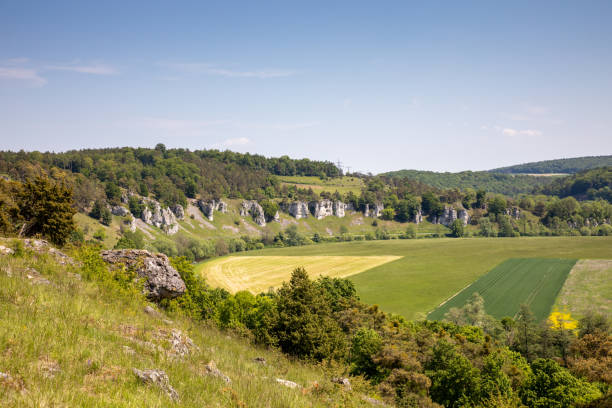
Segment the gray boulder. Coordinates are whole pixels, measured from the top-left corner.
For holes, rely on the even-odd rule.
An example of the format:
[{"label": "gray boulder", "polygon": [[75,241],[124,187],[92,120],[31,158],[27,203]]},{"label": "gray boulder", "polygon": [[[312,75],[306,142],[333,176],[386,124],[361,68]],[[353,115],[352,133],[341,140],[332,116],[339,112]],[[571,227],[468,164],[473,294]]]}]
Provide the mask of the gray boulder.
[{"label": "gray boulder", "polygon": [[111,213],[114,215],[124,217],[122,216],[126,216],[130,213],[128,209],[122,206],[116,205],[111,207]]},{"label": "gray boulder", "polygon": [[164,298],[174,298],[184,294],[186,287],[179,274],[170,264],[167,256],[163,254],[154,254],[145,250],[125,249],[123,250],[106,250],[101,253],[103,259],[113,267],[119,267],[123,265],[128,269],[133,271],[141,278],[145,279],[144,290],[147,296],[153,300],[160,300]]},{"label": "gray boulder", "polygon": [[156,386],[166,393],[173,401],[179,401],[179,396],[177,392],[170,384],[169,379],[166,373],[162,370],[143,370],[143,371],[133,368],[133,372],[138,379],[144,384]]}]

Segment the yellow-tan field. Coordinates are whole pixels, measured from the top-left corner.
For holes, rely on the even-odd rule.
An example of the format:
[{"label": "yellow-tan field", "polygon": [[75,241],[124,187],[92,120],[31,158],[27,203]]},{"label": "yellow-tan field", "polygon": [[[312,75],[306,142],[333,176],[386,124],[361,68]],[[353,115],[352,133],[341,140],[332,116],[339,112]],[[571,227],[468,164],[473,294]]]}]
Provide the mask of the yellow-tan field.
[{"label": "yellow-tan field", "polygon": [[344,278],[401,258],[400,256],[240,256],[221,258],[203,264],[199,271],[205,278],[208,284],[214,287],[222,287],[233,293],[243,290],[248,290],[255,294],[266,291],[270,288],[279,287],[284,281],[288,281],[293,270],[297,267],[301,266],[305,268],[312,279],[320,276],[339,277]]}]

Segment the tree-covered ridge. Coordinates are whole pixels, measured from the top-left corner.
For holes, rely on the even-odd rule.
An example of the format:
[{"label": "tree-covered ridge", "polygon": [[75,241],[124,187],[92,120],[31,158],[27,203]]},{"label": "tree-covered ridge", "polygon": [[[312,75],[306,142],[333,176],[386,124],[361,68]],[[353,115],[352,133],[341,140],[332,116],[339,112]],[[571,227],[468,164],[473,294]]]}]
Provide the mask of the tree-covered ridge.
[{"label": "tree-covered ridge", "polygon": [[612,202],[612,166],[585,171],[566,178],[558,179],[546,186],[540,187],[540,192],[550,195],[555,195],[561,197],[567,197],[571,196],[580,199],[603,199]]},{"label": "tree-covered ridge", "polygon": [[521,175],[500,174],[483,171],[465,171],[456,173],[413,170],[406,169],[384,173],[381,176],[392,178],[398,177],[412,179],[439,189],[448,189],[455,188],[462,189],[471,188],[476,190],[481,189],[494,193],[503,194],[513,196],[522,193],[530,193],[537,187],[546,185],[552,181],[551,177],[544,177]]},{"label": "tree-covered ridge", "polygon": [[510,166],[493,169],[489,172],[497,173],[520,174],[570,173],[571,174],[600,167],[608,166],[612,166],[612,154],[605,156],[590,156],[533,162]]},{"label": "tree-covered ridge", "polygon": [[155,149],[126,147],[122,148],[91,149],[59,153],[45,152],[0,152],[0,174],[6,174],[12,179],[21,181],[34,177],[42,172],[49,174],[59,171],[73,174],[77,202],[82,194],[89,199],[101,198],[95,196],[106,190],[106,195],[118,186],[138,192],[145,197],[151,193],[159,200],[168,205],[185,203],[185,197],[194,197],[198,195],[204,197],[250,197],[281,186],[274,175],[334,177],[341,175],[341,171],[333,163],[303,159],[295,160],[285,156],[278,158],[267,158],[260,155],[244,154],[227,151],[208,150],[190,151],[186,149],[166,149],[164,145],[158,144]]}]

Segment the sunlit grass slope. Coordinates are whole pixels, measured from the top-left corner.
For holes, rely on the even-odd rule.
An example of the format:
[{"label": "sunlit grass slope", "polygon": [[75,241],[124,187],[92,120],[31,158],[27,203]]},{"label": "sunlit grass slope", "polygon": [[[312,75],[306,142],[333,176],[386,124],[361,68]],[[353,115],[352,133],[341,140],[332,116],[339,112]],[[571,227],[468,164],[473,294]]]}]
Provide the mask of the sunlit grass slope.
[{"label": "sunlit grass slope", "polygon": [[248,253],[249,256],[300,256],[343,255],[349,256],[394,255],[401,258],[349,277],[355,284],[363,302],[380,305],[383,310],[401,314],[410,319],[423,318],[440,304],[506,259],[519,258],[612,259],[612,237],[524,237],[516,238],[427,239],[411,240],[370,241],[316,245],[301,247],[270,249]]},{"label": "sunlit grass slope", "polygon": [[[59,266],[43,255],[34,261],[0,255],[0,372],[9,375],[10,379],[0,377],[0,407],[234,407],[292,407],[367,406],[362,400],[365,385],[353,380],[353,392],[344,391],[342,387],[331,383],[330,377],[341,373],[290,361],[279,353],[255,348],[241,339],[180,316],[152,316],[142,312],[146,302],[138,296],[123,295],[114,289],[68,275],[70,268]],[[154,387],[141,384],[132,372],[132,368],[164,370],[181,399],[174,404],[165,393]],[[183,358],[173,358],[166,354],[171,345],[159,337],[173,330],[179,330],[190,337],[200,349]],[[231,384],[206,374],[205,365],[213,359],[218,368],[231,378]],[[35,284],[26,276],[33,272],[25,268],[34,268],[50,281],[49,285]],[[276,377],[293,381],[305,388],[291,389],[276,382]],[[261,356],[268,362],[264,365],[253,360]]]},{"label": "sunlit grass slope", "polygon": [[254,293],[263,292],[272,287],[278,287],[285,281],[289,280],[292,271],[299,266],[304,267],[312,279],[320,276],[339,277],[343,278],[398,259],[398,256],[264,256],[246,256],[236,257],[232,256],[216,259],[199,265],[197,271],[202,274],[210,285],[224,288],[233,293],[242,290],[248,290]]}]

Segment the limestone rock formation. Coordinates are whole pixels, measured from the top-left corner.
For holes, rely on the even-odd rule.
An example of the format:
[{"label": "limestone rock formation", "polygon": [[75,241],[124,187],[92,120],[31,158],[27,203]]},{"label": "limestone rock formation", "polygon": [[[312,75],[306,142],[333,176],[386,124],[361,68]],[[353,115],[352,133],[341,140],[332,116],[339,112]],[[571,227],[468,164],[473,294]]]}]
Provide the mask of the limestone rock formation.
[{"label": "limestone rock formation", "polygon": [[308,207],[310,212],[315,218],[319,220],[329,216],[333,215],[333,204],[331,200],[321,200],[319,201],[314,201],[310,202]]},{"label": "limestone rock formation", "polygon": [[468,211],[464,209],[460,209],[458,212],[457,217],[457,219],[459,219],[462,221],[463,225],[467,225],[470,221],[470,217]]},{"label": "limestone rock formation", "polygon": [[203,201],[205,200],[198,200],[197,204],[201,210],[210,222],[214,220],[214,211],[218,211],[222,213],[227,213],[227,205],[224,201],[220,200],[212,199],[214,200]]},{"label": "limestone rock formation", "polygon": [[273,221],[278,222],[280,222],[280,215],[279,211],[276,211],[276,212],[273,218]]},{"label": "limestone rock formation", "polygon": [[296,201],[289,204],[288,213],[297,219],[305,218],[308,217],[309,213],[308,205],[304,202],[300,201]]},{"label": "limestone rock formation", "polygon": [[518,220],[520,217],[521,213],[520,208],[516,207],[511,207],[513,208],[508,208],[504,211],[506,215]]},{"label": "limestone rock formation", "polygon": [[384,207],[382,203],[375,203],[371,208],[369,204],[366,204],[366,206],[364,212],[364,216],[369,217],[377,218],[381,216],[383,211]]},{"label": "limestone rock formation", "polygon": [[112,214],[118,216],[126,216],[130,213],[128,209],[122,206],[116,205],[114,206],[112,206],[111,209],[110,208]]},{"label": "limestone rock formation", "polygon": [[265,226],[266,224],[265,216],[264,211],[260,204],[253,200],[247,200],[242,202],[240,209],[240,214],[243,218],[248,215],[251,215],[255,223],[260,226]]},{"label": "limestone rock formation", "polygon": [[438,217],[432,215],[431,222],[434,224],[441,224],[447,226],[451,225],[453,221],[457,219],[457,211],[453,207],[445,206],[442,214]]},{"label": "limestone rock formation", "polygon": [[419,224],[423,222],[423,218],[422,211],[419,209],[415,215],[413,221],[417,224]]},{"label": "limestone rock formation", "polygon": [[185,216],[185,214],[183,206],[177,204],[173,206],[172,207],[171,209],[174,214],[178,220],[183,220]]},{"label": "limestone rock formation", "polygon": [[336,216],[341,218],[345,216],[345,210],[347,209],[348,205],[341,201],[334,201],[333,204],[333,214]]},{"label": "limestone rock formation", "polygon": [[179,227],[177,219],[173,211],[168,208],[163,208],[159,202],[155,200],[147,198],[142,198],[140,202],[146,204],[146,206],[142,212],[141,217],[142,221],[147,224],[152,225],[163,230],[166,234],[170,235],[177,234]]},{"label": "limestone rock formation", "polygon": [[174,298],[184,294],[186,287],[179,274],[170,264],[167,256],[161,253],[155,254],[145,250],[123,249],[125,250],[106,250],[101,253],[103,260],[115,267],[119,267],[123,265],[128,269],[133,271],[141,278],[145,279],[144,290],[150,299],[157,300],[165,298]]}]

